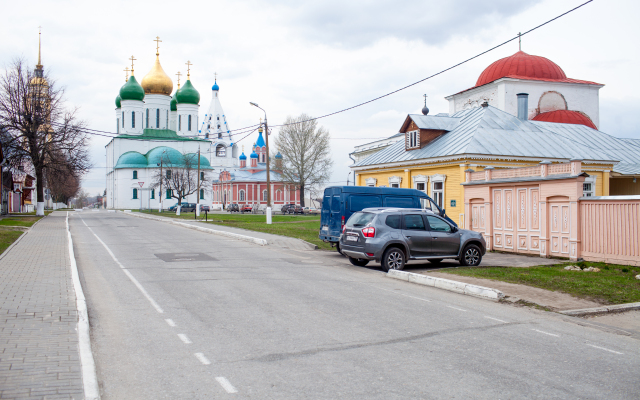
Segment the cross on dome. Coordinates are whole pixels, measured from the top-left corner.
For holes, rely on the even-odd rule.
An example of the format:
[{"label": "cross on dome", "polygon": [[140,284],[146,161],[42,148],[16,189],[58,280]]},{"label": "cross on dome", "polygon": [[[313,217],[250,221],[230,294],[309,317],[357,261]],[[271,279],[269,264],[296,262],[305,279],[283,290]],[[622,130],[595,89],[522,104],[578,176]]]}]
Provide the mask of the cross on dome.
[{"label": "cross on dome", "polygon": [[179,88],[180,85],[180,78],[182,75],[180,71],[179,71],[175,74],[178,78],[177,79],[177,84]]},{"label": "cross on dome", "polygon": [[128,66],[123,70],[126,74],[125,82],[128,82],[129,74],[130,70],[131,71]]},{"label": "cross on dome", "polygon": [[136,59],[135,59],[133,55],[128,59],[131,60],[131,76],[134,76],[134,61],[138,60]]},{"label": "cross on dome", "polygon": [[152,41],[156,41],[156,55],[159,56],[159,43],[163,41],[161,40],[160,40],[159,36],[157,36],[155,37],[157,38]]},{"label": "cross on dome", "polygon": [[188,59],[187,63],[184,64],[187,65],[187,78],[189,81],[190,77],[190,66],[193,65]]}]

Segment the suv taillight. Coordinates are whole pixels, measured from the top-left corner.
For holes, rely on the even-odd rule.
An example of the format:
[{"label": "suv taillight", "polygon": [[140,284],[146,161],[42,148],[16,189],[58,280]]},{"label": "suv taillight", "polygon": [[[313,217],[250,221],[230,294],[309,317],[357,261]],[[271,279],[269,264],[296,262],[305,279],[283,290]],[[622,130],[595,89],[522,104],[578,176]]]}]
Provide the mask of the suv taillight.
[{"label": "suv taillight", "polygon": [[374,238],[375,236],[375,228],[373,227],[366,227],[368,228],[363,228],[362,231],[363,236],[367,238]]},{"label": "suv taillight", "polygon": [[341,227],[343,232],[344,232],[345,224],[345,218],[346,217],[342,216],[341,221]]},{"label": "suv taillight", "polygon": [[344,234],[346,230],[346,225],[343,225],[342,228],[342,233]]}]

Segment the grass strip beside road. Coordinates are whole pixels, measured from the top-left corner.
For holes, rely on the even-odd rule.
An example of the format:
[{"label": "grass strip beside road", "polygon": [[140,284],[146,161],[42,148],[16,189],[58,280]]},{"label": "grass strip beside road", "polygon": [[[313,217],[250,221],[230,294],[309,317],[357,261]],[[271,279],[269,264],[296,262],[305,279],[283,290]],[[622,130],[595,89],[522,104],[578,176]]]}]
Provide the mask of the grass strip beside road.
[{"label": "grass strip beside road", "polygon": [[11,229],[2,227],[0,230],[0,254],[2,253],[14,242],[22,235],[24,231],[15,229]]},{"label": "grass strip beside road", "polygon": [[[456,275],[495,280],[531,286],[548,290],[563,292],[578,297],[594,301],[606,305],[640,302],[640,281],[634,277],[640,273],[640,267],[592,262],[584,262],[574,263],[568,262],[561,264],[523,268],[501,267],[465,267],[442,269],[437,271]],[[580,265],[583,269],[591,266],[599,268],[600,272],[568,271],[563,268],[569,265]]]},{"label": "grass strip beside road", "polygon": [[[329,250],[331,248],[330,244],[325,243],[318,238],[320,229],[319,215],[272,215],[272,225],[266,225],[266,215],[258,214],[231,214],[213,213],[208,215],[208,223],[225,226],[290,237],[297,238],[316,245],[321,249]],[[147,213],[151,215],[155,215],[175,218],[187,220],[194,220],[194,213],[183,213],[179,217],[173,212],[166,211],[161,213],[157,212]],[[198,219],[199,222],[205,222],[204,219]]]},{"label": "grass strip beside road", "polygon": [[0,226],[13,226],[30,227],[42,217],[30,216],[11,216],[0,219]]}]

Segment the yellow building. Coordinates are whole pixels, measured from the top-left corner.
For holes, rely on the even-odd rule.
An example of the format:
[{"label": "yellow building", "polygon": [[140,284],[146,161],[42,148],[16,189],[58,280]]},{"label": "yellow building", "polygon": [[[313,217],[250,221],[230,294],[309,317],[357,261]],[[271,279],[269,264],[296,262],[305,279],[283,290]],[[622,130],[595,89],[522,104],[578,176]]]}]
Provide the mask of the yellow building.
[{"label": "yellow building", "polygon": [[450,113],[429,116],[426,105],[422,114],[411,114],[406,117],[397,134],[372,146],[366,144],[358,146],[353,154],[357,162],[351,167],[356,177],[356,185],[365,186],[412,188],[425,191],[434,201],[447,211],[448,216],[463,227],[464,221],[464,190],[465,170],[470,169],[476,171],[491,167],[495,169],[530,166],[540,163],[564,163],[573,159],[582,159],[582,171],[590,175],[584,182],[584,196],[640,195],[640,140],[616,138],[596,129],[599,123],[598,92],[603,84],[567,78],[562,69],[550,60],[520,52],[495,62],[483,71],[474,87],[448,97]]}]

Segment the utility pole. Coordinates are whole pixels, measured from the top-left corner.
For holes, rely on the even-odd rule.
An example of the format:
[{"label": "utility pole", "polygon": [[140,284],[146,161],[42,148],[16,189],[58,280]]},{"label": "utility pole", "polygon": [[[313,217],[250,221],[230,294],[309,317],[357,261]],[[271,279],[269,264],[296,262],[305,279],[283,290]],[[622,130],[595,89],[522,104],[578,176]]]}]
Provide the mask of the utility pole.
[{"label": "utility pole", "polygon": [[197,190],[196,194],[197,199],[195,217],[198,217],[200,214],[200,206],[199,202],[200,198],[200,144],[198,147],[198,160],[197,181]]},{"label": "utility pole", "polygon": [[253,102],[250,102],[250,105],[254,106],[260,109],[264,112],[265,116],[264,124],[265,126],[265,131],[266,157],[266,168],[267,190],[267,197],[266,220],[266,224],[272,224],[271,194],[270,176],[269,155],[269,138],[268,125],[267,120],[266,111]]},{"label": "utility pole", "polygon": [[159,196],[159,211],[161,214],[163,210],[162,203],[163,196],[162,191],[162,179],[163,181],[162,169],[163,165],[162,164],[162,156],[161,154],[160,167],[160,177]]}]

